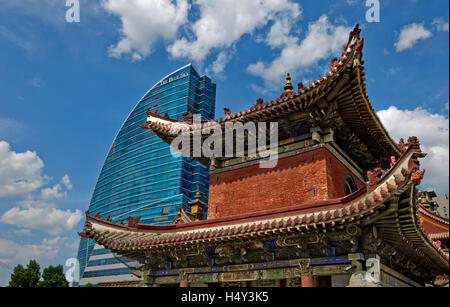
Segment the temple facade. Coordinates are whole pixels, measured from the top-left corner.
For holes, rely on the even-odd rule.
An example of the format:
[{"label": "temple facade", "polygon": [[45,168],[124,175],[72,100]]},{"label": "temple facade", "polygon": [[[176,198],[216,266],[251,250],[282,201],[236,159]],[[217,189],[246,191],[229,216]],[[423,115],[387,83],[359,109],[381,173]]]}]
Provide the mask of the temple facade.
[{"label": "temple facade", "polygon": [[[421,205],[418,188],[424,176],[419,160],[426,157],[416,137],[393,141],[375,113],[366,92],[362,54],[364,42],[360,37],[360,28],[356,26],[339,58],[332,59],[326,75],[307,85],[299,83],[296,92],[288,73],[284,91],[278,99],[268,102],[260,99],[249,109],[236,113],[226,108],[224,118],[196,121],[192,113],[185,113],[182,120],[160,115],[157,110],[147,109],[147,118],[140,128],[154,131],[160,138],[186,154],[184,146],[187,142],[191,154],[199,140],[215,153],[210,156],[203,151],[193,158],[210,169],[209,197],[206,203],[199,189],[187,208],[181,208],[173,223],[165,226],[142,223],[139,217],[131,217],[119,223],[111,221],[104,217],[86,212],[87,224],[81,236],[93,239],[99,244],[139,263],[133,272],[140,280],[140,286],[276,286],[280,287],[383,286],[409,286],[444,285],[449,266],[448,257],[448,219],[436,216]],[[275,127],[277,139],[274,147],[271,131],[263,133],[250,129],[256,123]],[[236,129],[231,148],[224,135],[231,124]],[[181,136],[188,140],[182,145],[174,145]],[[257,139],[258,152],[249,150]],[[105,286],[122,286],[118,283],[106,283]],[[237,131],[240,124],[245,131]],[[238,142],[244,143],[243,151]]]}]

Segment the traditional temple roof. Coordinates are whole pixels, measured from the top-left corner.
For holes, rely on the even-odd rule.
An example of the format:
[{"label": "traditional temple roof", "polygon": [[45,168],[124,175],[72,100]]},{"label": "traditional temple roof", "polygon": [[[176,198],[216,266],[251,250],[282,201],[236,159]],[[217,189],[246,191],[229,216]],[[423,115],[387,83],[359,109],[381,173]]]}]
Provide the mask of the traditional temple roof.
[{"label": "traditional temple roof", "polygon": [[426,209],[423,205],[419,205],[418,213],[421,224],[425,231],[431,239],[436,240],[449,239],[449,220],[438,215]]},{"label": "traditional temple roof", "polygon": [[[360,30],[358,24],[350,34],[348,42],[345,46],[340,58],[331,59],[330,68],[324,76],[310,83],[307,87],[299,83],[297,92],[291,90],[292,86],[289,74],[286,86],[285,92],[278,98],[269,102],[260,99],[249,109],[233,114],[229,109],[225,110],[226,116],[212,121],[203,121],[201,127],[193,127],[192,114],[185,114],[183,120],[170,119],[167,115],[163,117],[155,111],[148,110],[147,122],[140,127],[152,130],[165,141],[169,143],[181,133],[219,124],[223,127],[226,122],[256,122],[275,121],[282,116],[297,113],[305,113],[315,125],[329,125],[331,118],[335,123],[335,127],[350,140],[342,143],[357,143],[351,151],[361,153],[369,152],[378,161],[366,166],[375,168],[375,164],[385,167],[389,165],[390,156],[399,156],[400,150],[381,123],[369,100],[366,90],[362,54],[364,39],[360,39]],[[361,157],[359,162],[363,165],[368,163],[366,158]],[[207,164],[207,160],[199,158],[200,163]]]},{"label": "traditional temple roof", "polygon": [[398,161],[393,159],[392,167],[388,172],[369,176],[372,180],[367,186],[352,194],[342,198],[236,216],[165,226],[140,224],[138,218],[128,218],[128,224],[113,223],[110,219],[103,220],[98,214],[94,216],[86,212],[87,226],[81,236],[92,238],[107,248],[125,255],[137,252],[152,251],[219,243],[234,240],[261,238],[280,235],[287,236],[294,233],[325,232],[354,225],[366,226],[375,225],[383,241],[391,244],[438,275],[448,270],[448,254],[429,237],[426,226],[420,221],[424,213],[417,199],[416,185],[420,184],[425,171],[420,169],[418,159],[425,156],[421,151],[417,138],[410,138],[409,145]]}]

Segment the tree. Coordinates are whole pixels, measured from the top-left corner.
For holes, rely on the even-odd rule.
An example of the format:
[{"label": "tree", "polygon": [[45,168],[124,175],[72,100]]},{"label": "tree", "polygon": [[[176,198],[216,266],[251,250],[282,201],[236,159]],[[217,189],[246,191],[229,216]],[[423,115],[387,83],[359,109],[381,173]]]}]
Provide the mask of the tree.
[{"label": "tree", "polygon": [[27,266],[27,267],[25,271],[25,276],[28,281],[28,287],[38,287],[38,284],[41,276],[40,275],[40,266],[35,260],[31,260]]},{"label": "tree", "polygon": [[11,276],[11,279],[9,283],[9,287],[37,287],[40,279],[40,266],[35,260],[31,260],[25,269],[20,264],[15,267],[13,272]]},{"label": "tree", "polygon": [[11,275],[11,279],[9,283],[9,287],[26,287],[25,282],[25,270],[22,265],[18,264],[14,269],[12,274]]},{"label": "tree", "polygon": [[63,272],[63,265],[59,265],[55,267],[54,266],[50,266],[44,269],[42,275],[42,279],[43,279],[39,284],[40,287],[67,287],[70,285],[67,281]]}]

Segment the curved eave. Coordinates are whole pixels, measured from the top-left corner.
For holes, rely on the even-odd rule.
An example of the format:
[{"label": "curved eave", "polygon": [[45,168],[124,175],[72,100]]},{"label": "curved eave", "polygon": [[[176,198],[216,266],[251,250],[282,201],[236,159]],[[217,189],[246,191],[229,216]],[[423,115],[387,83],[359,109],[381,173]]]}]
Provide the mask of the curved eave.
[{"label": "curved eave", "polygon": [[[346,100],[338,107],[340,115],[352,131],[356,133],[374,155],[379,158],[384,166],[388,165],[391,156],[399,157],[400,151],[397,145],[390,136],[381,122],[369,100],[367,93],[363,70],[362,52],[364,40],[359,38],[359,30],[357,26],[350,36],[349,42],[344,48],[341,57],[330,65],[330,70],[317,80],[310,82],[308,87],[299,88],[299,92],[285,92],[278,98],[269,102],[258,103],[249,109],[239,112],[208,122],[210,124],[218,124],[223,128],[226,122],[237,122],[266,121],[275,120],[281,116],[314,108],[325,99],[328,102]],[[162,138],[169,141],[186,130],[193,130],[193,125],[182,121],[184,128],[179,130],[173,129],[174,120],[168,119],[162,124],[159,119],[149,117],[146,124],[140,127],[154,130]]]},{"label": "curved eave", "polygon": [[427,236],[433,240],[441,240],[449,238],[449,219],[447,219],[437,215],[423,207],[422,205],[419,205],[418,210],[418,217],[421,225],[425,232]]},{"label": "curved eave", "polygon": [[351,73],[350,81],[341,91],[336,98],[338,105],[339,114],[345,123],[363,142],[375,156],[379,156],[382,161],[383,167],[388,166],[391,155],[397,157],[401,154],[399,147],[389,134],[376,113],[370,101],[366,91],[365,75],[364,71],[363,60]]},{"label": "curved eave", "polygon": [[[412,204],[412,208],[414,209],[413,219],[415,223],[416,227],[416,233],[411,235],[405,235],[406,237],[410,236],[411,238],[409,241],[418,248],[426,255],[431,259],[434,259],[433,263],[442,269],[448,272],[449,266],[449,260],[448,249],[446,253],[426,232],[421,223],[419,212],[418,200],[416,196],[411,200],[416,204]],[[416,238],[420,240],[419,243],[413,243]]]}]

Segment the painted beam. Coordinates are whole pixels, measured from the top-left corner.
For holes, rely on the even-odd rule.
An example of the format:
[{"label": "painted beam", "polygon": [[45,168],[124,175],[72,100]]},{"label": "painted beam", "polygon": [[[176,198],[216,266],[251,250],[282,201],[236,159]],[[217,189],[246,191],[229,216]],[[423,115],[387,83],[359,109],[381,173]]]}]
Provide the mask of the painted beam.
[{"label": "painted beam", "polygon": [[[201,274],[195,273],[191,274],[187,274],[186,279],[187,282],[192,284],[203,283],[214,283],[237,282],[251,281],[272,280],[299,278],[303,275],[301,267],[289,267],[287,268],[280,268],[260,270],[252,270],[215,273],[205,273]],[[350,274],[345,271],[346,265],[327,265],[325,266],[317,266],[312,269],[311,276],[326,276]],[[170,276],[156,277],[154,281],[157,284],[177,284],[180,282],[180,278],[177,274],[176,276]]]},{"label": "painted beam", "polygon": [[[192,268],[182,269],[183,272],[194,274],[192,273],[218,273],[225,272],[244,271],[268,269],[275,268],[294,267],[298,267],[306,261],[309,261],[309,264],[311,267],[344,264],[349,264],[350,262],[347,256],[336,256],[332,257],[327,257],[307,259],[295,259],[291,260],[275,261],[260,263],[247,264],[206,267]],[[153,276],[158,277],[176,275],[180,274],[180,270],[176,269],[170,270],[160,270],[155,272]]]}]

